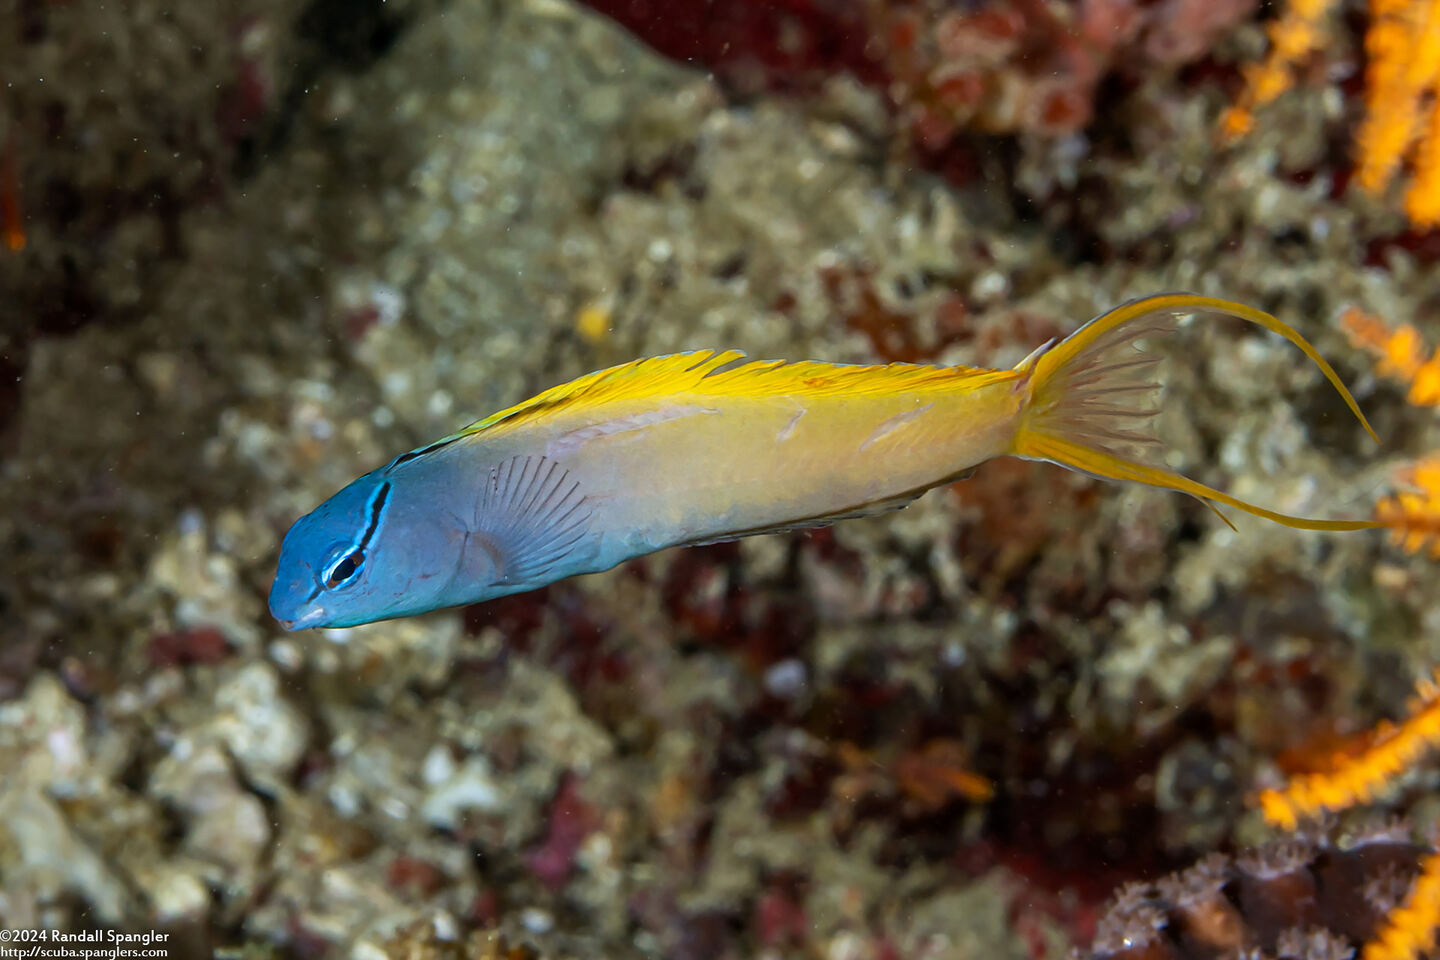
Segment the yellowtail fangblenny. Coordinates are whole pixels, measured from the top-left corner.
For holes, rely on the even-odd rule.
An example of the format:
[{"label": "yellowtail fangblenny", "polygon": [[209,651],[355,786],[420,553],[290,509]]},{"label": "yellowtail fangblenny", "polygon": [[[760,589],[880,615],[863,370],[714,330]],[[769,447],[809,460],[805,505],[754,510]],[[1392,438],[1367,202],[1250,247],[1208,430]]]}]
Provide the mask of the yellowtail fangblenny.
[{"label": "yellowtail fangblenny", "polygon": [[1293,527],[1316,530],[1373,528],[1375,521],[1303,519],[1267,510],[1148,462],[1141,451],[1158,443],[1150,427],[1156,357],[1137,349],[1136,341],[1170,332],[1179,316],[1200,311],[1228,315],[1262,326],[1294,343],[1318,366],[1371,436],[1375,433],[1330,365],[1289,324],[1240,303],[1176,292],[1119,305],[1009,370],[907,364],[869,366],[751,359],[735,350],[707,350],[640,360],[592,373],[494,414],[359,478],[296,522],[284,539],[269,609],[288,629],[355,625],[529,590],[572,575],[599,571],[663,548],[815,526],[904,506],[931,488],[958,478],[982,462],[1002,455],[1045,460],[1103,478],[1134,481],[1185,493]]}]

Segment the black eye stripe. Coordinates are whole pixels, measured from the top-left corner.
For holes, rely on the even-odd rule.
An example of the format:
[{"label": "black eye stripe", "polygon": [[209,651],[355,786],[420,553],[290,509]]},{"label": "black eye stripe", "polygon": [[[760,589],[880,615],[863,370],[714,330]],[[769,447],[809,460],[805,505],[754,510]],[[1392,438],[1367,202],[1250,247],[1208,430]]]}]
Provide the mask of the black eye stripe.
[{"label": "black eye stripe", "polygon": [[378,527],[381,516],[391,490],[391,484],[387,482],[381,485],[371,502],[369,524],[360,541],[357,550],[363,553]]},{"label": "black eye stripe", "polygon": [[369,508],[369,522],[359,542],[330,567],[329,573],[325,575],[325,587],[332,589],[340,586],[355,576],[366,559],[366,551],[379,526],[381,518],[391,490],[391,483],[385,482],[378,488],[371,501]]}]

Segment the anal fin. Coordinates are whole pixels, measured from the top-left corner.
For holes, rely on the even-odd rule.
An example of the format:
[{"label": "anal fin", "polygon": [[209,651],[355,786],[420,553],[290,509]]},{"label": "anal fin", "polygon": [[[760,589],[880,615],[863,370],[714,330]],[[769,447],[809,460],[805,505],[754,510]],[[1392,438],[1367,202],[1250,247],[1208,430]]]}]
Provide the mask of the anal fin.
[{"label": "anal fin", "polygon": [[515,456],[491,468],[483,482],[471,528],[478,549],[483,549],[487,560],[496,567],[495,582],[503,584],[538,584],[579,571],[565,568],[583,546],[593,511],[576,480],[558,462],[542,456]]}]

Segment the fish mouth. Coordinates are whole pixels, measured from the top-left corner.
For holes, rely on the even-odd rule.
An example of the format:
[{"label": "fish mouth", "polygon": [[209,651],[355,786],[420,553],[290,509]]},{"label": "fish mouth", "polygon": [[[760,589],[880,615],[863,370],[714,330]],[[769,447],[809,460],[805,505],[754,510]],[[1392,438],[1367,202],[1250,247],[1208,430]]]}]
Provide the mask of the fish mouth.
[{"label": "fish mouth", "polygon": [[301,616],[292,620],[279,619],[279,622],[286,631],[294,631],[308,628],[315,625],[324,618],[326,612],[323,608],[316,606]]}]

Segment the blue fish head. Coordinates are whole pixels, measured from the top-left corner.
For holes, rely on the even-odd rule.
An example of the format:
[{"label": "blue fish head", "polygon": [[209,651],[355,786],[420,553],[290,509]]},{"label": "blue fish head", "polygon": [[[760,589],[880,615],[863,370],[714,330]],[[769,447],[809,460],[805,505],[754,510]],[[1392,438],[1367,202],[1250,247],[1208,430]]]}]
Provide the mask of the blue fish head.
[{"label": "blue fish head", "polygon": [[428,519],[435,515],[406,496],[406,488],[391,481],[381,469],[358,479],[297,521],[284,537],[276,576],[269,597],[270,612],[287,630],[350,626],[433,609],[455,571],[457,554],[454,532]]}]

